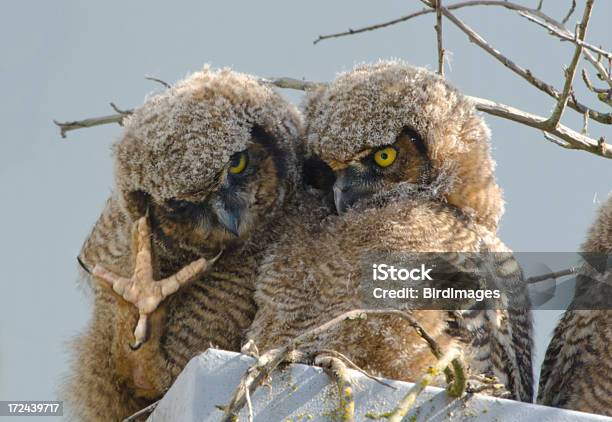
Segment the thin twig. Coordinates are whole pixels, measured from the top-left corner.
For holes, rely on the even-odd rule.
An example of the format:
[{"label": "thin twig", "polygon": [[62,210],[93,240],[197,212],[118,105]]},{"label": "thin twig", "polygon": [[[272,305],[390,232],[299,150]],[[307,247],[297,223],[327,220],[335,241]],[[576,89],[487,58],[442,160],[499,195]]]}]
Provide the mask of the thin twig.
[{"label": "thin twig", "polygon": [[[493,6],[502,7],[511,10],[528,12],[539,17],[556,26],[563,27],[562,23],[536,9],[531,8],[515,3],[504,0],[474,0],[456,3],[446,7],[450,10],[455,10],[467,7],[482,6]],[[349,29],[348,31],[320,36],[314,43],[327,39],[346,36],[374,30],[398,24],[423,15],[436,12],[432,9],[430,1],[422,1],[429,7],[396,19],[360,28],[355,30]]]},{"label": "thin twig", "polygon": [[435,366],[431,367],[427,373],[417,382],[413,386],[401,401],[397,407],[388,418],[389,422],[400,422],[411,408],[413,407],[420,392],[432,382],[434,378],[438,376],[444,368],[448,367],[451,362],[460,358],[460,352],[455,348],[451,348],[446,354],[439,358]]},{"label": "thin twig", "polygon": [[612,53],[601,48],[593,45],[582,40],[577,40],[575,34],[563,26],[558,26],[542,20],[532,14],[522,11],[518,11],[519,15],[536,24],[548,30],[552,34],[564,41],[568,41],[580,45],[586,49],[590,50],[607,58],[612,58]]},{"label": "thin twig", "polygon": [[567,14],[562,21],[563,24],[566,24],[569,19],[575,10],[576,6],[576,0],[572,0],[572,3],[569,10]]},{"label": "thin twig", "polygon": [[[534,76],[530,70],[521,67],[492,47],[479,34],[453,15],[450,11],[466,7],[479,6],[498,6],[525,13],[529,16],[535,16],[550,24],[550,28],[556,28],[554,33],[570,41],[576,42],[574,36],[559,22],[538,10],[530,8],[507,1],[495,0],[478,0],[458,3],[443,8],[443,14],[452,21],[475,43],[486,51],[511,70],[545,93],[558,100],[562,94],[551,85]],[[329,35],[320,36],[315,43],[325,39],[340,37],[378,29],[399,23],[429,13],[437,12],[435,8],[430,8],[429,10],[425,9],[394,20],[353,30]],[[579,102],[570,96],[568,106],[582,114],[588,110],[590,118],[604,124],[612,124],[612,113],[604,113],[594,110]],[[612,57],[611,53],[579,41],[585,48],[600,52],[607,57]]]},{"label": "thin twig", "polygon": [[313,44],[316,44],[324,40],[333,38],[337,38],[349,35],[352,35],[364,32],[371,31],[390,26],[409,20],[413,18],[427,14],[432,13],[432,9],[423,9],[421,10],[410,14],[390,21],[365,27],[355,30],[349,28],[347,31],[343,32],[325,35],[320,35],[317,39],[313,41]]},{"label": "thin twig", "polygon": [[608,84],[612,89],[612,78],[610,74],[603,64],[598,60],[588,51],[583,51],[585,59],[591,63],[597,71],[600,79]]},{"label": "thin twig", "polygon": [[171,87],[172,86],[168,83],[158,78],[152,76],[146,75],[145,78],[147,80],[153,81],[159,83],[165,87],[166,88],[170,89]]},{"label": "thin twig", "polygon": [[583,128],[581,132],[584,136],[588,136],[588,130],[589,118],[588,113],[584,113],[583,116]]},{"label": "thin twig", "polygon": [[[550,117],[545,124],[552,130],[556,128],[562,116],[568,101],[572,87],[573,82],[577,68],[583,49],[581,45],[577,44],[570,64],[566,71],[565,81],[562,93]],[[576,41],[584,41],[592,10],[594,0],[587,0],[585,6],[581,22],[578,26],[576,33]]]},{"label": "thin twig", "polygon": [[[442,8],[442,13],[452,22],[467,35],[469,39],[491,55],[499,61],[505,66],[522,77],[534,86],[558,100],[562,95],[552,86],[535,77],[530,71],[521,67],[492,47],[486,40],[448,10],[448,8]],[[587,107],[579,103],[572,99],[570,99],[567,104],[572,108],[581,113],[588,111],[591,118],[605,124],[612,124],[612,114],[603,114]]]},{"label": "thin twig", "polygon": [[119,114],[125,116],[129,115],[133,113],[133,110],[124,110],[119,108],[112,102],[110,102],[110,104],[111,108]]},{"label": "thin twig", "polygon": [[245,392],[247,406],[248,412],[248,420],[249,422],[253,422],[253,412],[252,403],[251,401],[249,389],[246,389]]},{"label": "thin twig", "polygon": [[575,273],[577,269],[572,267],[567,269],[562,270],[545,274],[530,277],[525,280],[526,283],[529,284],[537,283],[542,281],[564,277]]},{"label": "thin twig", "polygon": [[117,113],[117,114],[109,115],[98,117],[74,121],[60,122],[54,119],[53,121],[60,129],[60,133],[62,138],[66,138],[66,133],[73,130],[84,128],[88,128],[103,125],[116,123],[117,124],[122,125],[125,115]]},{"label": "thin twig", "polygon": [[545,131],[543,131],[542,135],[543,133],[544,138],[550,142],[563,148],[570,149],[569,145],[566,141],[561,141],[550,135]]},{"label": "thin twig", "polygon": [[445,51],[443,47],[442,22],[442,0],[436,0],[435,6],[436,8],[436,23],[435,28],[437,36],[438,67],[438,73],[444,78],[444,57]]},{"label": "thin twig", "polygon": [[324,83],[314,82],[292,78],[286,77],[276,77],[272,78],[264,78],[260,79],[261,82],[278,87],[278,88],[299,90],[304,91],[308,91],[325,85]]},{"label": "thin twig", "polygon": [[139,418],[147,416],[151,414],[156,408],[159,404],[161,400],[159,400],[142,409],[128,417],[123,420],[123,422],[134,422],[139,420]]},{"label": "thin twig", "polygon": [[[328,39],[352,35],[375,30],[398,24],[423,15],[436,12],[432,9],[430,1],[422,1],[429,7],[413,13],[403,16],[399,18],[373,25],[367,26],[354,30],[352,29],[342,32],[319,36],[313,43],[316,44],[321,41]],[[477,0],[475,1],[466,1],[449,5],[446,9],[453,10],[476,6],[498,6],[517,11],[520,10],[530,12],[556,25],[562,26],[559,22],[535,9],[529,8],[512,2],[501,0]]]},{"label": "thin twig", "polygon": [[357,365],[350,359],[345,355],[335,350],[327,349],[322,349],[317,352],[332,355],[337,358],[342,360],[346,364],[353,369],[356,370],[368,378],[386,387],[396,390],[397,388],[383,381],[383,379],[372,375]]},{"label": "thin twig", "polygon": [[597,93],[606,91],[607,90],[595,88],[590,80],[587,73],[585,69],[582,69],[581,74],[583,81],[587,88],[588,89],[592,92]]},{"label": "thin twig", "polygon": [[434,366],[430,367],[428,371],[413,385],[402,399],[396,408],[392,412],[376,415],[370,413],[367,416],[372,419],[386,419],[390,422],[401,422],[409,411],[414,407],[418,395],[441,373],[443,369],[448,367],[452,362],[461,360],[460,352],[457,348],[452,348],[442,356],[438,360]]}]

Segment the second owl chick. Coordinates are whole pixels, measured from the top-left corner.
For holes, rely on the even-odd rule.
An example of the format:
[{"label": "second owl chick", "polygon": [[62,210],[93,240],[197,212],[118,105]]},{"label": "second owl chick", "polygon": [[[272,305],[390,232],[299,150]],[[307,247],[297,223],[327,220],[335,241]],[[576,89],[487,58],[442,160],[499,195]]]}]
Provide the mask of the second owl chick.
[{"label": "second owl chick", "polygon": [[[322,223],[297,221],[295,231],[282,239],[265,260],[257,284],[256,296],[258,311],[248,335],[262,351],[276,348],[293,338],[350,310],[364,308],[364,303],[359,294],[360,282],[365,276],[363,262],[378,254],[426,252],[503,252],[493,258],[491,274],[511,292],[512,308],[460,311],[424,310],[412,311],[414,316],[442,347],[461,347],[472,372],[495,374],[517,400],[532,401],[531,316],[521,271],[511,253],[495,235],[502,209],[501,192],[494,179],[494,165],[489,153],[489,131],[471,103],[441,78],[426,70],[412,67],[401,62],[382,62],[377,64],[359,66],[308,97],[305,106],[307,146],[334,170],[333,195],[339,217],[331,217]],[[330,349],[343,354],[362,368],[374,374],[396,379],[414,381],[436,362],[425,342],[404,320],[383,316],[348,323],[321,336],[303,347],[305,351],[315,353]]]},{"label": "second owl chick", "polygon": [[577,277],[577,289],[573,300],[557,326],[547,350],[541,371],[538,395],[538,402],[542,404],[587,412],[612,416],[612,350],[609,346],[612,342],[612,312],[610,306],[612,283],[612,195],[602,207],[582,247],[587,257]]}]

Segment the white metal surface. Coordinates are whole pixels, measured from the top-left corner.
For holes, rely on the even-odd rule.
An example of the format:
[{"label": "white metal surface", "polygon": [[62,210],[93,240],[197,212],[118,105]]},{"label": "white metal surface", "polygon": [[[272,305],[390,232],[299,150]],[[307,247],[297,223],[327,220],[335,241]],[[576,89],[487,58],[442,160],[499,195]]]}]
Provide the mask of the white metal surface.
[{"label": "white metal surface", "polygon": [[[217,407],[227,404],[242,375],[254,361],[252,357],[230,352],[211,349],[192,359],[150,417],[149,421],[180,421],[191,422],[218,421],[222,413]],[[273,374],[268,384],[260,387],[252,397],[254,422],[306,422],[329,421],[337,403],[336,389],[322,369],[305,365],[296,364]],[[536,405],[475,395],[468,399],[451,400],[442,388],[428,387],[419,397],[415,409],[406,417],[405,421],[528,421],[547,422],[592,421],[612,421],[612,418]],[[366,414],[390,411],[412,384],[398,381],[388,381],[396,390],[384,386],[364,376],[354,370],[354,391],[357,421],[370,421]],[[247,411],[245,407],[240,416],[241,421],[247,421]]]}]

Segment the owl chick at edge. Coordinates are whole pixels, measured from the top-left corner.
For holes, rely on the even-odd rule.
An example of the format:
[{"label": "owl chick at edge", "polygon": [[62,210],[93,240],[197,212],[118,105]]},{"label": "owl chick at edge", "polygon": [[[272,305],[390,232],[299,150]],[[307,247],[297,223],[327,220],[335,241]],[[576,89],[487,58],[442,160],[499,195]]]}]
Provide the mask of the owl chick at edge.
[{"label": "owl chick at edge", "polygon": [[590,229],[586,240],[582,245],[585,261],[578,273],[576,290],[574,298],[555,330],[547,350],[541,370],[538,395],[538,403],[586,412],[612,416],[612,352],[610,346],[612,342],[612,310],[610,309],[612,296],[612,271],[610,267],[612,252],[612,195],[601,208],[598,217]]},{"label": "owl chick at edge", "polygon": [[[400,61],[382,61],[375,64],[359,65],[352,71],[340,75],[330,84],[309,94],[304,105],[307,151],[318,156],[335,172],[331,178],[334,202],[339,215],[297,226],[291,236],[282,237],[266,258],[256,283],[257,315],[247,335],[262,351],[276,348],[303,333],[351,310],[364,308],[359,284],[371,264],[367,257],[382,253],[445,252],[491,252],[495,277],[513,294],[506,300],[515,304],[495,309],[442,311],[438,310],[415,310],[411,313],[442,348],[457,347],[461,349],[472,373],[496,375],[513,398],[532,401],[532,320],[521,270],[509,250],[495,235],[503,206],[500,189],[494,179],[494,163],[490,155],[489,130],[470,101],[440,77],[425,69],[413,67]],[[414,381],[436,362],[427,345],[406,321],[386,314],[340,325],[300,348],[310,363],[322,349],[339,352],[371,374],[402,380]]]},{"label": "owl chick at edge", "polygon": [[88,276],[94,297],[93,315],[86,331],[74,344],[75,356],[71,373],[64,389],[67,406],[78,420],[111,421],[121,420],[160,398],[190,359],[212,346],[228,350],[239,350],[244,334],[255,314],[254,276],[265,247],[283,231],[283,215],[292,202],[301,179],[300,156],[301,116],[297,110],[256,78],[226,69],[215,71],[205,67],[164,92],[150,98],[126,120],[123,134],[114,147],[115,185],[103,211],[82,249],[80,258],[85,268],[102,268],[128,281],[135,272],[144,242],[150,250],[150,269],[154,280],[168,278],[185,266],[203,258],[210,263],[221,252],[220,258],[203,274],[188,273],[193,280],[172,295],[150,282],[162,303],[149,315],[147,339],[136,346],[133,331],[139,319],[139,310],[133,303],[143,304],[142,297],[120,296],[97,277]]}]

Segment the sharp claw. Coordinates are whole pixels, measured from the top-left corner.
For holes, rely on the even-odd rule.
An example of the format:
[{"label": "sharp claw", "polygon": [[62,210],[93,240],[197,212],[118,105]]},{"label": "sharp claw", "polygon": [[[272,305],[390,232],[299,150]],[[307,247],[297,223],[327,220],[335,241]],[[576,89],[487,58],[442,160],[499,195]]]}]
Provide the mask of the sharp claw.
[{"label": "sharp claw", "polygon": [[137,351],[142,346],[143,342],[142,341],[138,341],[132,344],[129,344],[130,349],[133,351]]},{"label": "sharp claw", "polygon": [[208,265],[206,266],[210,267],[213,264],[220,258],[224,251],[221,249],[219,253],[214,257],[210,260],[208,260]]},{"label": "sharp claw", "polygon": [[84,271],[85,271],[89,274],[91,274],[91,271],[84,262],[81,258],[80,256],[76,256],[78,257],[76,258],[78,263]]},{"label": "sharp claw", "polygon": [[136,350],[146,341],[147,337],[147,314],[140,314],[138,322],[134,332],[135,342],[129,346],[133,349],[131,350]]}]

